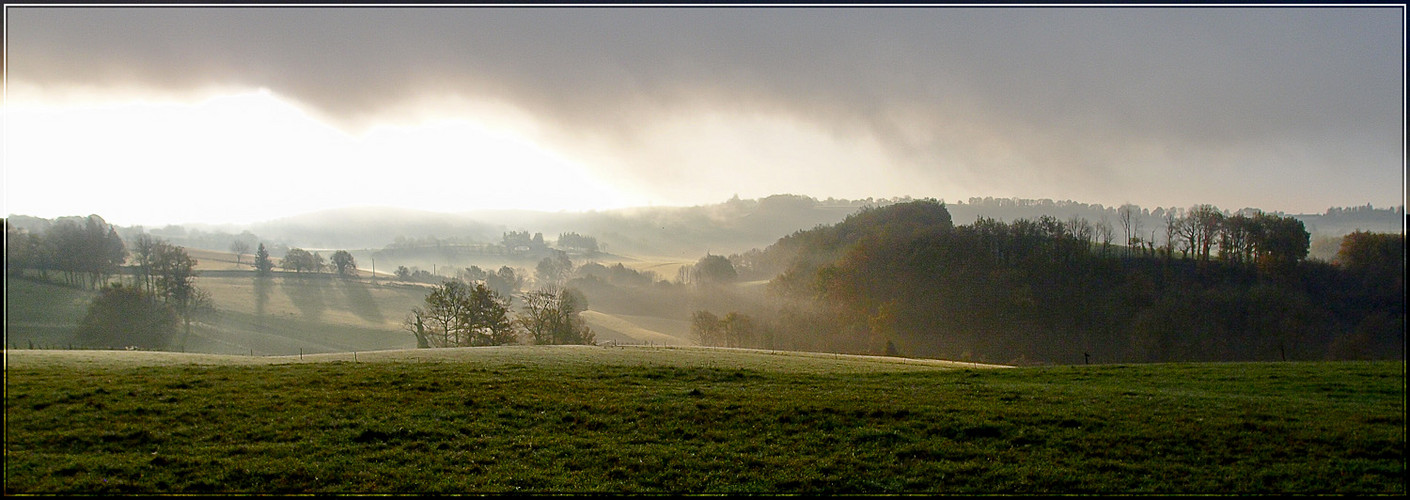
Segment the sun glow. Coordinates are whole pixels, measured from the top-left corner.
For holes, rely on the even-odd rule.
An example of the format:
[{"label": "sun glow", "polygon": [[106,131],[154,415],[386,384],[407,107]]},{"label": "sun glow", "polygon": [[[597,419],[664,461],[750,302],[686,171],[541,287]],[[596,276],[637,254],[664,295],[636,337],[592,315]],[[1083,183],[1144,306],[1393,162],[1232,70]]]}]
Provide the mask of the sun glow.
[{"label": "sun glow", "polygon": [[327,124],[264,89],[186,100],[62,101],[10,98],[5,108],[5,213],[53,217],[96,213],[116,224],[247,223],[329,208],[382,205],[446,212],[480,209],[586,210],[624,206],[629,202],[619,190],[595,177],[589,168],[535,142],[530,135],[493,116],[427,117],[415,122],[372,126],[352,134]]}]

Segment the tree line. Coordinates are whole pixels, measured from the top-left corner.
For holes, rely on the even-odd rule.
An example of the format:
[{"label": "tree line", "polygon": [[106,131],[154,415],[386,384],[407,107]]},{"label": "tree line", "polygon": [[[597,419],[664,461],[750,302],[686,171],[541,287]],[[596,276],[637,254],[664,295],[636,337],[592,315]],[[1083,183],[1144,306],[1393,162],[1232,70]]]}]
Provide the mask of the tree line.
[{"label": "tree line", "polygon": [[[147,234],[134,236],[130,249],[113,227],[96,214],[84,218],[61,218],[46,231],[34,233],[17,230],[6,221],[6,263],[8,276],[25,276],[31,271],[47,282],[50,272],[58,272],[63,284],[97,290],[98,294],[92,301],[74,333],[75,341],[81,345],[101,347],[137,347],[147,349],[185,348],[194,320],[213,311],[211,294],[195,286],[197,261],[189,256],[184,248]],[[114,280],[129,261],[127,278]]]},{"label": "tree line", "polygon": [[971,225],[954,226],[943,203],[926,200],[860,211],[838,224],[795,233],[764,250],[736,257],[747,274],[775,274],[768,287],[779,303],[764,320],[773,341],[879,354],[887,344],[905,354],[992,362],[1183,361],[1309,359],[1403,356],[1403,277],[1404,267],[1404,235],[1353,234],[1346,237],[1335,263],[1306,260],[1309,236],[1298,219],[1255,211],[1225,212],[1204,204],[1165,217],[1164,238],[1137,238],[1138,229],[1122,225],[1119,234],[1132,234],[1123,244],[1080,218],[1063,221],[1050,216],[1006,222],[980,217]]},{"label": "tree line", "polygon": [[65,284],[95,289],[107,282],[110,277],[119,272],[126,258],[125,244],[115,228],[98,215],[91,215],[82,218],[74,217],[59,218],[47,231],[39,232],[21,231],[6,220],[6,269],[13,275],[34,269],[42,279],[48,280],[51,273],[58,274]]},{"label": "tree line", "polygon": [[[343,250],[337,250],[326,261],[319,252],[310,252],[301,248],[294,247],[288,249],[285,256],[281,261],[280,265],[285,271],[318,273],[330,272],[337,275],[356,277],[357,273],[356,261],[349,251]],[[267,273],[273,266],[262,244],[256,255],[255,264],[256,270],[262,273]]]},{"label": "tree line", "polygon": [[[148,233],[138,232],[123,240],[116,228],[96,214],[81,218],[67,217],[58,219],[44,230],[30,231],[17,228],[6,219],[6,271],[8,276],[30,276],[47,282],[56,276],[61,284],[98,291],[74,334],[76,344],[94,347],[126,347],[185,350],[195,322],[214,311],[210,293],[196,286],[198,261],[190,256],[185,248]],[[346,276],[356,276],[356,261],[348,251],[338,250],[326,261],[319,253],[291,247],[278,265],[291,272],[331,272]],[[268,276],[277,265],[263,243],[259,243],[253,261],[257,275]],[[238,256],[249,250],[248,233],[230,243],[230,249]],[[114,279],[125,274],[127,279]]]},{"label": "tree line", "polygon": [[[620,263],[610,267],[594,262],[575,265],[565,250],[547,249],[547,255],[539,260],[532,275],[533,290],[521,291],[530,279],[523,271],[504,266],[493,272],[473,265],[456,271],[456,277],[435,276],[427,272],[420,280],[435,279],[439,282],[425,297],[422,305],[411,310],[404,323],[405,329],[417,337],[418,347],[456,347],[512,344],[524,342],[534,344],[593,344],[596,335],[580,316],[588,308],[588,299],[582,288],[599,289],[604,286],[643,287],[655,284],[656,273],[642,273],[627,268]],[[407,268],[399,267],[397,275],[410,279],[419,278]],[[593,240],[582,239],[577,244],[590,245]],[[528,237],[527,233],[515,233],[517,237]]]}]

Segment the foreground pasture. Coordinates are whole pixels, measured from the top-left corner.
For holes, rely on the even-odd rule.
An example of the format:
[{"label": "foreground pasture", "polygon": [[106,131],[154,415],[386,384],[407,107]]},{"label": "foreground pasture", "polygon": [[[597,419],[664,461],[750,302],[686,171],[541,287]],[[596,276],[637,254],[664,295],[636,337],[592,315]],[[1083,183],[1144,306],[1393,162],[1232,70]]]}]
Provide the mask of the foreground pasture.
[{"label": "foreground pasture", "polygon": [[5,493],[284,493],[536,492],[1315,493],[1405,494],[1404,362],[1178,364],[1005,368],[894,358],[695,348],[520,347],[258,357],[129,352],[7,351]]}]

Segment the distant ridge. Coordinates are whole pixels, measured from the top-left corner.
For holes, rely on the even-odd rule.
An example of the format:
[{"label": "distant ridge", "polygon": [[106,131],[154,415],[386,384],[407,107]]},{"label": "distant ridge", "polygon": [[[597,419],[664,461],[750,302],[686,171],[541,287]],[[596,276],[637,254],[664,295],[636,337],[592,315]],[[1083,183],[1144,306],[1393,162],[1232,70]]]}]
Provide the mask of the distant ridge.
[{"label": "distant ridge", "polygon": [[[194,224],[180,227],[143,229],[174,243],[195,248],[226,250],[235,236],[268,244],[331,249],[382,249],[400,237],[462,243],[498,243],[506,231],[541,233],[548,242],[571,231],[598,239],[607,253],[694,259],[709,253],[727,255],[764,247],[793,232],[836,223],[864,207],[911,201],[911,197],[821,200],[804,195],[780,194],[757,199],[732,198],[717,204],[690,206],[657,206],[588,211],[479,210],[451,213],[376,206],[337,208],[279,218],[245,226],[210,226]],[[976,197],[946,203],[956,225],[972,224],[980,216],[999,220],[1034,219],[1046,215],[1065,220],[1075,217],[1097,223],[1104,217],[1115,225],[1119,208],[1068,200]],[[1322,214],[1292,214],[1305,224],[1314,239],[1338,238],[1353,231],[1402,232],[1405,224],[1404,206],[1378,208],[1365,205],[1330,208]],[[1173,207],[1140,207],[1139,224],[1146,233],[1163,228],[1163,212]],[[13,227],[34,232],[47,229],[55,220],[12,214],[7,220]],[[1218,207],[1231,212],[1242,208]]]}]

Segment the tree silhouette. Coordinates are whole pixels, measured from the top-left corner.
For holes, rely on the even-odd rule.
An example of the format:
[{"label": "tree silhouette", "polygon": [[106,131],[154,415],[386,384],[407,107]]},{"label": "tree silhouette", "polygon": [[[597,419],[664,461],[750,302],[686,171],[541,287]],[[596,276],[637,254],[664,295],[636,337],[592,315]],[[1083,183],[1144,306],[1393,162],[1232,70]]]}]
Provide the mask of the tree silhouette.
[{"label": "tree silhouette", "polygon": [[720,320],[717,315],[705,310],[697,310],[692,313],[691,324],[691,332],[698,345],[705,346],[718,346],[724,344],[724,337]]},{"label": "tree silhouette", "polygon": [[315,263],[314,255],[303,249],[299,248],[290,248],[286,253],[281,264],[286,271],[291,270],[297,272],[310,271],[317,272],[316,261]]},{"label": "tree silhouette", "polygon": [[236,256],[237,265],[239,264],[242,255],[250,250],[250,246],[247,241],[240,239],[236,239],[231,242],[229,248]]},{"label": "tree silhouette", "polygon": [[424,307],[414,308],[406,322],[406,328],[416,336],[420,347],[459,347],[509,344],[517,341],[516,331],[508,315],[508,301],[481,283],[472,286],[457,279],[443,281],[424,298]]},{"label": "tree silhouette", "polygon": [[189,256],[183,248],[158,240],[153,249],[152,268],[157,294],[169,306],[173,309],[182,320],[184,328],[180,348],[184,351],[191,332],[192,323],[196,316],[208,313],[213,309],[209,293],[196,287],[195,283],[198,273],[196,269],[197,261]]},{"label": "tree silhouette", "polygon": [[155,299],[151,294],[137,287],[114,284],[101,290],[91,303],[75,334],[76,341],[85,346],[116,348],[132,346],[147,349],[163,349],[168,347],[177,329],[178,319],[173,309]]},{"label": "tree silhouette", "polygon": [[262,242],[258,246],[255,256],[254,265],[257,275],[264,276],[269,275],[273,269],[274,265],[269,256],[269,254]]},{"label": "tree silhouette", "polygon": [[566,252],[559,250],[551,250],[550,255],[539,261],[535,271],[535,276],[541,287],[556,287],[562,285],[574,267]]},{"label": "tree silhouette", "polygon": [[695,263],[693,270],[694,281],[699,284],[714,285],[732,284],[737,278],[737,273],[732,264],[726,257],[718,255],[707,255]]},{"label": "tree silhouette", "polygon": [[337,275],[353,276],[357,275],[356,263],[354,257],[348,252],[344,250],[339,250],[334,253],[330,259]]},{"label": "tree silhouette", "polygon": [[58,220],[45,236],[49,242],[55,267],[63,273],[69,284],[96,288],[114,274],[126,258],[126,247],[114,228],[96,214],[83,218],[66,218]]},{"label": "tree silhouette", "polygon": [[586,309],[586,299],[582,294],[571,288],[549,287],[525,294],[521,311],[515,321],[528,333],[535,344],[593,344],[595,335],[580,317],[580,313]]}]

